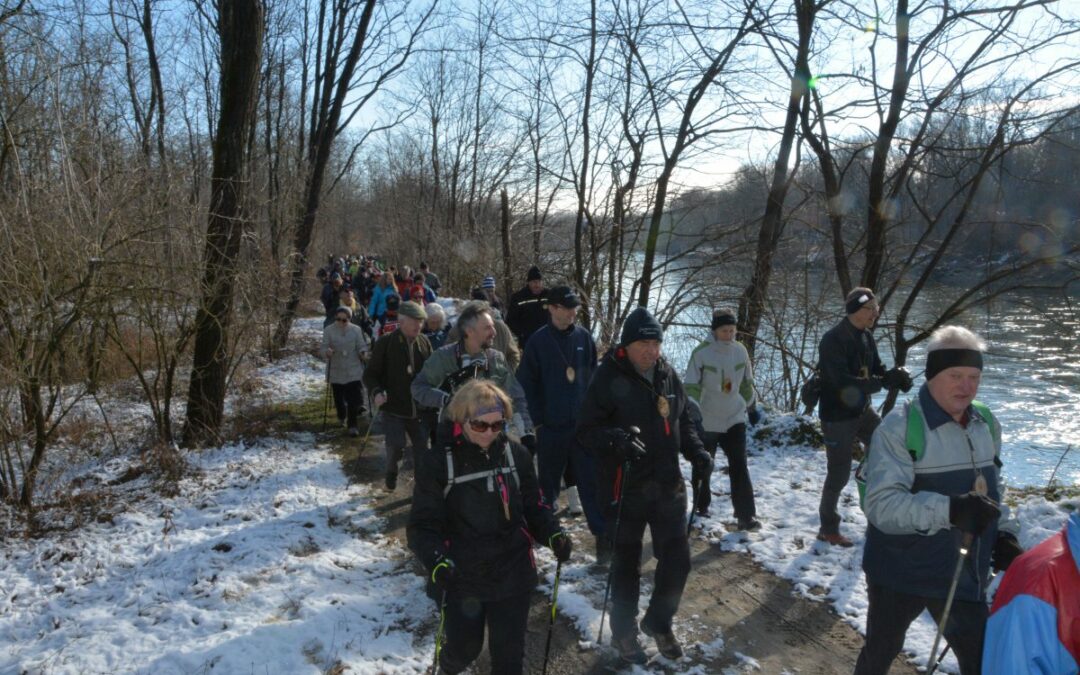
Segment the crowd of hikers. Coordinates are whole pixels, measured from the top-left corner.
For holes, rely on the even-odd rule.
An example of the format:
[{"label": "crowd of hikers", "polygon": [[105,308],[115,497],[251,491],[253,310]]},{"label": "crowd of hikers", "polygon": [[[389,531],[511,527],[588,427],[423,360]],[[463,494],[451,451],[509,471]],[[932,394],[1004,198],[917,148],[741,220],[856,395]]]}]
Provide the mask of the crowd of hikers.
[{"label": "crowd of hikers", "polygon": [[[406,538],[428,576],[428,590],[441,615],[435,659],[438,673],[461,673],[479,656],[486,630],[493,674],[522,673],[530,597],[538,581],[532,549],[538,543],[550,547],[558,563],[556,578],[575,549],[558,516],[584,513],[598,566],[608,568],[603,611],[610,614],[611,643],[625,664],[645,664],[644,633],[668,660],[684,656],[673,625],[691,565],[688,535],[694,518],[708,517],[717,447],[726,456],[732,504],[738,530],[761,530],[747,459],[747,426],[760,423],[751,364],[737,337],[737,317],[730,309],[715,309],[707,338],[694,350],[681,377],[662,356],[663,326],[645,307],[637,307],[624,321],[618,342],[601,355],[591,333],[576,323],[581,300],[570,285],[546,286],[539,267],[528,269],[524,286],[505,303],[497,296],[495,277],[482,276],[450,327],[438,277],[422,262],[416,271],[363,257],[334,258],[319,272],[326,315],[322,348],[338,419],[353,437],[369,405],[385,436],[385,488],[396,490],[400,471],[415,471]],[[872,336],[880,308],[871,288],[856,288],[845,298],[843,318],[821,338],[816,373],[803,392],[806,404],[819,407],[826,457],[817,536],[821,546],[850,547],[837,507],[859,445],[865,450],[855,475],[867,527],[863,560],[869,599],[866,636],[854,673],[887,674],[913,621],[926,609],[938,624],[929,670],[936,668],[942,637],[965,675],[1021,673],[1077,674],[1080,654],[1080,514],[1074,512],[1061,532],[1026,553],[1018,542],[1018,524],[1002,500],[1001,425],[990,409],[976,400],[986,345],[963,326],[942,326],[929,338],[924,384],[882,420],[871,405],[871,396],[884,389],[909,392],[915,383],[905,368],[884,368]],[[639,619],[641,560],[646,526],[657,562],[648,605]],[[989,608],[988,587],[994,571],[1007,572]],[[680,467],[680,454],[692,466],[689,496]],[[556,514],[556,501],[564,489],[568,494],[568,511]]]}]

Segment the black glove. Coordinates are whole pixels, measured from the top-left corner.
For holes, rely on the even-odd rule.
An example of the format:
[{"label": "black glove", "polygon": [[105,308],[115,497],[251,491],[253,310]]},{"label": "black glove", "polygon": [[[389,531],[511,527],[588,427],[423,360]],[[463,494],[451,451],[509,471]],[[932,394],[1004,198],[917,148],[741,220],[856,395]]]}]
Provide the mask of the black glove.
[{"label": "black glove", "polygon": [[894,367],[885,373],[882,379],[883,386],[888,389],[898,389],[906,393],[913,387],[913,381],[911,376],[905,367]]},{"label": "black glove", "polygon": [[999,532],[992,551],[991,560],[991,564],[994,570],[999,571],[1005,571],[1018,556],[1025,552],[1015,537],[1009,533]]},{"label": "black glove", "polygon": [[756,405],[752,405],[747,410],[748,420],[750,426],[756,426],[760,421],[762,416],[760,412],[756,407]]},{"label": "black glove", "polygon": [[565,532],[561,531],[551,536],[549,540],[549,545],[555,556],[558,562],[566,562],[570,557],[572,550],[572,540]]},{"label": "black glove", "polygon": [[964,532],[977,536],[982,533],[990,522],[1000,517],[1000,511],[996,503],[986,496],[973,491],[963,495],[950,497],[949,514],[950,522]]},{"label": "black glove", "polygon": [[469,381],[478,377],[480,371],[483,365],[479,362],[474,362],[448,375],[437,388],[451,395],[452,395],[462,386]]},{"label": "black glove", "polygon": [[695,486],[708,486],[714,467],[713,459],[705,452],[700,453],[692,462],[692,481]]},{"label": "black glove", "polygon": [[520,439],[521,444],[529,451],[530,455],[535,456],[537,451],[537,445],[536,436],[532,433],[528,433],[523,435]]},{"label": "black glove", "polygon": [[432,582],[443,591],[447,591],[453,583],[456,574],[454,564],[452,560],[445,556],[440,556],[432,570],[430,577]]},{"label": "black glove", "polygon": [[646,452],[645,446],[641,442],[637,435],[625,430],[619,430],[620,438],[615,444],[615,449],[621,460],[633,462],[645,456]]}]

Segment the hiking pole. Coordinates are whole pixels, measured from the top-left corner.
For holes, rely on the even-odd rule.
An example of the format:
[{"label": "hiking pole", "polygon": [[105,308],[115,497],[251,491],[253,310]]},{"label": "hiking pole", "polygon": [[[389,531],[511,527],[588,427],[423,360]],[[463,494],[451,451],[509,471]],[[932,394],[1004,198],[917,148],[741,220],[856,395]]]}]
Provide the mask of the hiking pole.
[{"label": "hiking pole", "polygon": [[687,532],[687,537],[691,533],[702,489],[709,489],[707,481],[702,481],[695,483],[692,479],[691,484],[691,511],[688,519]]},{"label": "hiking pole", "polygon": [[437,675],[439,668],[439,662],[444,634],[445,620],[445,613],[447,597],[447,591],[443,590],[441,595],[439,615],[439,621],[437,629],[435,650],[433,664],[431,671],[432,675]]},{"label": "hiking pole", "polygon": [[937,649],[944,632],[961,575],[963,571],[963,567],[975,536],[969,532],[964,532],[962,541],[959,548],[960,553],[935,637],[933,642],[927,670],[928,675],[933,674],[948,648],[937,656]]},{"label": "hiking pole", "polygon": [[[626,459],[621,467],[622,473],[619,483],[620,488],[614,530],[612,534],[612,543],[613,553],[607,577],[598,636],[596,645],[601,645],[607,605],[609,598],[613,571],[615,564],[614,548],[620,525],[625,491],[623,487],[629,482],[631,459]],[[637,439],[640,429],[633,425],[628,430],[644,453],[644,448]]]},{"label": "hiking pole", "polygon": [[551,642],[557,607],[557,601],[560,579],[561,575],[562,561],[558,561],[555,575],[552,599],[552,606],[550,615],[543,662],[542,675],[546,675]]}]

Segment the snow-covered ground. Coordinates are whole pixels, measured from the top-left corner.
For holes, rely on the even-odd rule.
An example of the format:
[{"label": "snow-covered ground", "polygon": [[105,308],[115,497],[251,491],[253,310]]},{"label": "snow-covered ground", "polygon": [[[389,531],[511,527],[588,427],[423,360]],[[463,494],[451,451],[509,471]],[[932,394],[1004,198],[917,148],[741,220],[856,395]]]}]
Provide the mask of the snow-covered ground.
[{"label": "snow-covered ground", "polygon": [[[175,496],[162,496],[141,476],[115,486],[115,498],[126,504],[110,522],[96,522],[40,539],[6,540],[0,548],[0,673],[323,673],[340,663],[356,673],[420,673],[430,665],[434,613],[406,549],[381,533],[385,525],[374,510],[372,487],[347,484],[337,456],[310,436],[297,435],[191,453],[186,457],[196,470],[180,483]],[[745,551],[768,570],[794,582],[797,594],[830,604],[858,630],[865,632],[866,592],[861,566],[861,546],[865,524],[852,483],[842,499],[843,532],[860,544],[850,549],[831,548],[815,541],[818,499],[824,475],[824,454],[805,446],[782,446],[750,440],[750,465],[763,531],[748,536],[727,531],[733,523],[726,476],[718,470],[713,476],[713,516],[698,524],[697,534],[728,550]],[[298,321],[296,337],[301,353],[255,371],[241,396],[288,402],[322,394],[324,365],[306,352],[318,343],[321,319]],[[577,626],[582,647],[590,647],[598,631],[604,576],[590,569],[587,554],[578,554],[563,570],[559,598],[560,612]],[[1017,506],[1026,548],[1059,530],[1067,515],[1066,506],[1027,496]],[[87,485],[115,484],[139,459],[134,453],[98,463]],[[925,664],[935,628],[925,615],[909,632],[906,648]],[[725,651],[723,635],[687,646],[707,662]],[[106,403],[109,409],[124,408],[131,421],[150,413],[131,400]],[[555,564],[548,550],[538,552],[549,591]],[[796,422],[795,418],[778,416],[769,422],[782,438]],[[86,475],[92,459],[70,464],[67,474]],[[753,658],[742,657],[741,671],[754,670]],[[710,672],[699,663],[679,672]],[[956,672],[951,656],[944,670]],[[694,617],[678,617],[684,627]]]}]

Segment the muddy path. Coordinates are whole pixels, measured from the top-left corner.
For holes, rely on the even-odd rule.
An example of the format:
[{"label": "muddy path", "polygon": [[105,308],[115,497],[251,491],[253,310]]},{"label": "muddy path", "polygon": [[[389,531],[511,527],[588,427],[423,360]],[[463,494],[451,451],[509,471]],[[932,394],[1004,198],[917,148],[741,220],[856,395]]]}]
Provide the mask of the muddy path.
[{"label": "muddy path", "polygon": [[[548,672],[554,675],[572,675],[624,672],[709,673],[723,674],[744,672],[830,674],[851,673],[863,639],[824,602],[816,602],[794,595],[791,583],[759,567],[748,554],[723,551],[694,536],[691,541],[692,569],[676,622],[676,631],[688,655],[677,664],[654,657],[647,670],[620,668],[615,652],[606,646],[608,630],[605,626],[605,648],[595,648],[595,635],[583,636],[571,620],[560,614],[555,623]],[[411,470],[402,470],[395,492],[383,489],[384,458],[383,441],[376,424],[367,446],[361,449],[359,439],[339,438],[328,439],[341,452],[343,469],[352,481],[366,483],[378,488],[373,506],[385,523],[385,534],[403,543],[413,483]],[[538,588],[532,607],[526,642],[526,672],[540,674],[549,619],[551,596]],[[563,512],[562,518],[575,540],[575,559],[589,560],[593,553],[593,543],[582,516],[570,517]],[[603,599],[604,570],[581,564],[589,602],[598,609]],[[655,566],[646,534],[643,570],[643,608],[651,589],[646,587]],[[899,657],[890,673],[907,675],[919,672]],[[486,649],[471,672],[488,673]],[[650,655],[656,653],[651,640],[642,639]],[[417,637],[431,643],[431,636]]]}]

